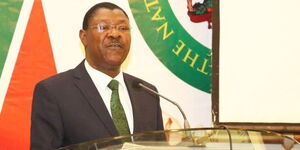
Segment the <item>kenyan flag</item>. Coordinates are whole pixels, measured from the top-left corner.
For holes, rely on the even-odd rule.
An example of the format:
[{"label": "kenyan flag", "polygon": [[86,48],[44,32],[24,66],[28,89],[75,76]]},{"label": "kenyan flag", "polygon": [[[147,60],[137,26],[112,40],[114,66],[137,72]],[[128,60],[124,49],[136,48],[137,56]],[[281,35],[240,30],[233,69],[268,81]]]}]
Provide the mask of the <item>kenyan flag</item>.
[{"label": "kenyan flag", "polygon": [[0,8],[1,12],[0,16],[1,20],[0,27],[0,72],[1,76],[0,81],[0,108],[1,112],[0,119],[0,150],[25,150],[29,149],[30,137],[30,127],[31,109],[32,97],[34,86],[38,81],[56,73],[56,69],[54,61],[44,14],[41,0],[28,1],[16,0],[7,0],[0,2]]}]

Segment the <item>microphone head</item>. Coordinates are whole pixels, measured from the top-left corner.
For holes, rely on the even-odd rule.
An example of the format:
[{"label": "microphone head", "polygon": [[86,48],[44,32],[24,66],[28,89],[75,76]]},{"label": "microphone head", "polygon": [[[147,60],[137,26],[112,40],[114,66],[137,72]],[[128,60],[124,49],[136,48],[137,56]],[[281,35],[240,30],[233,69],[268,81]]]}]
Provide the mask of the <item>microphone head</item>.
[{"label": "microphone head", "polygon": [[138,81],[134,81],[132,85],[133,85],[134,88],[141,88],[140,84],[142,84],[142,83]]}]

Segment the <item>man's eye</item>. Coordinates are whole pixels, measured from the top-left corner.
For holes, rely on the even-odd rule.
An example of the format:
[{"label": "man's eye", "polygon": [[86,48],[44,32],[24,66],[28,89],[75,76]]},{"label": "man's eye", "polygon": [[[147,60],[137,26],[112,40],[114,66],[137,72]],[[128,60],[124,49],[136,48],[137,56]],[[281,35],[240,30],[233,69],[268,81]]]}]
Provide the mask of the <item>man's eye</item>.
[{"label": "man's eye", "polygon": [[99,26],[99,30],[104,31],[108,30],[110,28],[107,26]]},{"label": "man's eye", "polygon": [[118,30],[124,31],[129,30],[129,28],[125,26],[120,26],[119,25]]}]

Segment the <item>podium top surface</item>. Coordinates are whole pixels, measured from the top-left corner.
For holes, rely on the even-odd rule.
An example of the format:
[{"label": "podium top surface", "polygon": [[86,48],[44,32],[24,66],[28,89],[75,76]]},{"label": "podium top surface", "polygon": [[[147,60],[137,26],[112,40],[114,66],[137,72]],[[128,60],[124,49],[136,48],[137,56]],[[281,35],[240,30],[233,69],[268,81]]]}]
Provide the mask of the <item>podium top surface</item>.
[{"label": "podium top surface", "polygon": [[149,150],[199,150],[247,150],[300,150],[300,143],[297,141],[291,138],[278,133],[268,131],[248,130],[233,129],[219,128],[195,128],[193,129],[185,129],[171,130],[157,131],[147,132],[123,136],[119,136],[115,137],[99,139],[65,147],[58,149],[59,150],[98,150],[102,149],[109,150],[140,150],[144,149]]}]

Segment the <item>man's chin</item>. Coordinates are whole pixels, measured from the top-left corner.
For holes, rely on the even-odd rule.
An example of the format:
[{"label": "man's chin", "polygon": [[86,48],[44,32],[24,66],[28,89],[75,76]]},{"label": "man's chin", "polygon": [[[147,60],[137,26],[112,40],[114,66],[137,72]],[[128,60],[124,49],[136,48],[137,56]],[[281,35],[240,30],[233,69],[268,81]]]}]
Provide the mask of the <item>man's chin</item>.
[{"label": "man's chin", "polygon": [[123,61],[120,59],[116,60],[111,60],[107,63],[111,66],[114,67],[120,67],[122,65]]}]

